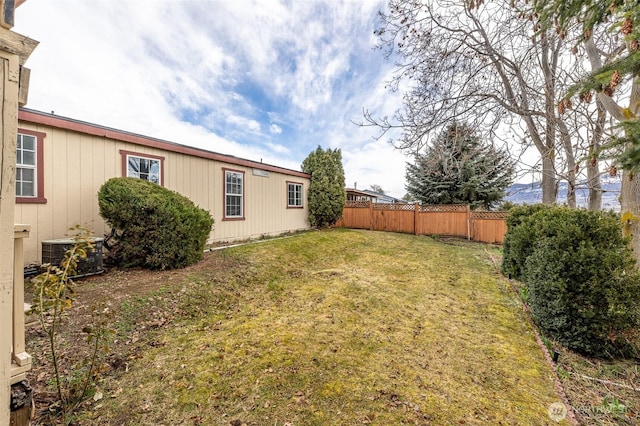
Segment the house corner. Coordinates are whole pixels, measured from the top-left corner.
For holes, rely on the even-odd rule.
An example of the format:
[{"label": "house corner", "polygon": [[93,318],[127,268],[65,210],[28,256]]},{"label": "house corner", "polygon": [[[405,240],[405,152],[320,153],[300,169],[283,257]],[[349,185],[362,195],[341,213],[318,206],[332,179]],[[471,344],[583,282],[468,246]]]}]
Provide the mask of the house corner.
[{"label": "house corner", "polygon": [[0,86],[3,96],[0,112],[1,126],[0,183],[0,323],[5,325],[0,328],[0,351],[5,354],[0,359],[0,424],[27,425],[30,420],[32,391],[28,383],[24,380],[26,371],[30,368],[30,357],[23,351],[15,357],[16,345],[15,336],[22,336],[24,341],[24,324],[17,324],[15,319],[19,317],[23,318],[23,311],[15,308],[16,295],[20,299],[24,294],[15,294],[15,276],[22,276],[21,265],[16,265],[16,260],[22,260],[21,256],[15,256],[15,183],[16,139],[18,120],[18,107],[26,102],[29,72],[23,65],[38,43],[26,37],[12,31],[15,7],[25,0],[3,0],[0,12]]}]

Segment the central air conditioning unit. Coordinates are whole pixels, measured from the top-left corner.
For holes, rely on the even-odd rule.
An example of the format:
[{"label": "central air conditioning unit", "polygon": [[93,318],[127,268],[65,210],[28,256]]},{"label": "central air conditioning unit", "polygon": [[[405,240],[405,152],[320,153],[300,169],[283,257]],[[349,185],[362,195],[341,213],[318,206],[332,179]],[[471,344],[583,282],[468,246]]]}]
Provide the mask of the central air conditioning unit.
[{"label": "central air conditioning unit", "polygon": [[[90,239],[95,247],[87,252],[87,257],[78,262],[76,278],[81,277],[98,274],[103,272],[103,238],[94,238]],[[74,243],[74,239],[57,239],[42,241],[42,264],[50,263],[59,267],[64,258],[66,251],[72,247]]]}]

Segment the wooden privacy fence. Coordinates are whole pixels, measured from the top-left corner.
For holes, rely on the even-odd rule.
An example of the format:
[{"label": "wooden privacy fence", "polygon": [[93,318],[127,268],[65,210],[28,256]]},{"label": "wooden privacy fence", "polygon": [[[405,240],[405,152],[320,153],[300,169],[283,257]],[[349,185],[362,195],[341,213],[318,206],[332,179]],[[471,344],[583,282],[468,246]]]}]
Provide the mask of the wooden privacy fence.
[{"label": "wooden privacy fence", "polygon": [[341,227],[403,233],[409,233],[419,235],[435,235],[463,237],[478,242],[495,243],[502,244],[507,228],[505,220],[508,212],[471,211],[469,205],[432,205],[372,203],[368,201],[348,201],[345,206],[342,217],[335,225]]}]

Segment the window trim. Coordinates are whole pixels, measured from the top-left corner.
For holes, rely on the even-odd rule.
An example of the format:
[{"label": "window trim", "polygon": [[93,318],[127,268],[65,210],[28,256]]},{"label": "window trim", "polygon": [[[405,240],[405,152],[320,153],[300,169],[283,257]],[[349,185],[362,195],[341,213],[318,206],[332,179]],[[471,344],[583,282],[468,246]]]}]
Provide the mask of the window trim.
[{"label": "window trim", "polygon": [[[222,193],[223,200],[222,207],[223,205],[222,218],[223,221],[238,221],[245,220],[245,200],[246,194],[245,175],[245,171],[234,169],[222,168],[222,175],[223,177],[222,182],[223,186]],[[227,173],[237,173],[241,174],[242,178],[241,210],[242,216],[227,216],[227,202],[226,198],[227,194],[226,190],[227,178]]]},{"label": "window trim", "polygon": [[[17,134],[21,134],[34,137],[36,138],[36,166],[34,175],[35,181],[35,196],[31,197],[17,196],[15,198],[16,203],[27,204],[46,204],[47,200],[44,196],[44,140],[47,134],[41,132],[19,128],[16,135],[16,156],[17,154]],[[16,172],[17,170],[17,164],[16,166]]]},{"label": "window trim", "polygon": [[[287,181],[286,184],[286,191],[287,209],[303,209],[304,207],[304,184],[301,182]],[[289,203],[289,186],[291,185],[295,185],[300,187],[300,205],[290,204]]]},{"label": "window trim", "polygon": [[120,149],[119,152],[121,155],[121,162],[122,166],[121,170],[122,174],[122,177],[128,177],[128,157],[136,157],[144,159],[153,160],[158,160],[160,163],[160,171],[159,176],[160,180],[159,185],[164,187],[164,163],[165,157],[150,154],[142,153]]}]

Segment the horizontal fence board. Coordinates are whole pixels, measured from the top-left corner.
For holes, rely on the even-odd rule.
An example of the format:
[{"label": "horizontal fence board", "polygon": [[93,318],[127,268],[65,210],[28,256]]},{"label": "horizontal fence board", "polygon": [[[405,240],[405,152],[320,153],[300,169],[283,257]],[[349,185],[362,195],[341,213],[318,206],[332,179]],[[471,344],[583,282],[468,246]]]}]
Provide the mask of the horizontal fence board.
[{"label": "horizontal fence board", "polygon": [[341,227],[403,233],[409,233],[419,235],[431,235],[454,236],[466,238],[479,242],[503,244],[507,228],[506,223],[507,212],[485,212],[471,211],[469,205],[432,205],[373,203],[366,201],[347,202],[342,217],[335,225]]}]

